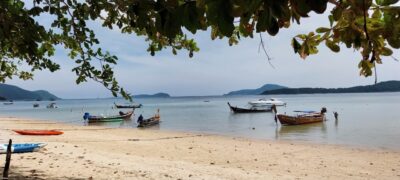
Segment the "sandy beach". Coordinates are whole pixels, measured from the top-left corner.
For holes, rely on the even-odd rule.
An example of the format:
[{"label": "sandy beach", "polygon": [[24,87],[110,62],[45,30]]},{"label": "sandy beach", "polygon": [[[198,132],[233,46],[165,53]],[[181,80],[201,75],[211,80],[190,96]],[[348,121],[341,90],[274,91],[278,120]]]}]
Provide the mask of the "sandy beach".
[{"label": "sandy beach", "polygon": [[[10,138],[15,143],[44,142],[48,145],[39,152],[17,154],[13,154],[10,169],[10,179],[322,179],[400,179],[400,150],[390,150],[359,148],[335,145],[330,145],[248,139],[213,135],[140,129],[117,129],[100,126],[77,126],[46,121],[30,120],[18,118],[0,118],[0,143],[6,143]],[[58,129],[64,131],[64,135],[56,136],[24,136],[14,133],[11,129]],[[2,153],[0,160],[2,173],[6,155]]]}]

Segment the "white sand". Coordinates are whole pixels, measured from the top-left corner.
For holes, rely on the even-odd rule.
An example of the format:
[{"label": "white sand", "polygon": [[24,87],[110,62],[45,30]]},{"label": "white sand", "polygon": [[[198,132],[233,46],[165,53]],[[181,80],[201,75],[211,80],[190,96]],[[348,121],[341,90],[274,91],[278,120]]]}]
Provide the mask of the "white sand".
[{"label": "white sand", "polygon": [[[48,144],[42,151],[31,153],[13,154],[11,164],[10,175],[13,179],[24,178],[63,179],[203,179],[361,179],[400,179],[400,151],[355,148],[342,146],[245,139],[212,135],[133,129],[114,129],[102,127],[86,127],[19,119],[13,118],[0,118],[0,142],[5,143],[11,138],[15,143],[36,142],[44,142]],[[23,136],[15,133],[10,129],[62,129],[65,133],[59,136]],[[0,167],[4,167],[5,155],[0,155]]]}]

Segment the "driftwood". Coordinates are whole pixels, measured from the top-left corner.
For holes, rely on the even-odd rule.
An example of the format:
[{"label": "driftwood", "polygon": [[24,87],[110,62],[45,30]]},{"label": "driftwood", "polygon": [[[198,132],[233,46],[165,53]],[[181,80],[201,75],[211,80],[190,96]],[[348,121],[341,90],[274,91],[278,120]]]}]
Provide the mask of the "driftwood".
[{"label": "driftwood", "polygon": [[3,174],[3,180],[9,179],[8,178],[8,174],[11,158],[11,153],[12,141],[10,138],[9,143],[7,149],[6,161],[5,164]]}]

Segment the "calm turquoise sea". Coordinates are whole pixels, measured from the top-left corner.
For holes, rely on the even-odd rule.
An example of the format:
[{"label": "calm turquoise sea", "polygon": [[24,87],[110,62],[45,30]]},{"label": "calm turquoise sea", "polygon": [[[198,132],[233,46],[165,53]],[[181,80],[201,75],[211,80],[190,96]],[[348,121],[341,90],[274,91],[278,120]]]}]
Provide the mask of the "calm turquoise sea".
[{"label": "calm turquoise sea", "polygon": [[[400,149],[400,93],[358,93],[356,94],[324,94],[302,95],[280,95],[272,96],[287,103],[287,107],[278,107],[280,113],[294,114],[293,110],[314,110],[319,111],[323,106],[328,109],[327,122],[314,124],[297,126],[283,126],[276,124],[272,113],[241,114],[233,114],[227,106],[227,102],[237,106],[245,106],[249,100],[255,100],[268,96],[205,97],[141,98],[134,99],[138,103],[142,103],[143,107],[135,110],[135,117],[130,121],[102,124],[96,124],[96,126],[104,126],[126,128],[137,128],[135,121],[140,113],[146,118],[152,116],[159,107],[162,123],[152,129],[206,133],[258,139],[300,141],[330,144],[342,144],[346,145],[390,149]],[[11,105],[0,104],[0,116],[24,117],[57,121],[83,125],[87,125],[82,118],[84,112],[89,112],[94,115],[112,115],[117,114],[119,110],[113,108],[113,103],[125,104],[123,99],[85,99],[81,100],[62,100],[56,101],[58,109],[46,109],[46,105],[50,103],[45,101],[35,102],[18,101]],[[334,110],[339,113],[339,120],[335,121],[333,114]],[[33,108],[32,103],[40,103],[40,108]]]}]

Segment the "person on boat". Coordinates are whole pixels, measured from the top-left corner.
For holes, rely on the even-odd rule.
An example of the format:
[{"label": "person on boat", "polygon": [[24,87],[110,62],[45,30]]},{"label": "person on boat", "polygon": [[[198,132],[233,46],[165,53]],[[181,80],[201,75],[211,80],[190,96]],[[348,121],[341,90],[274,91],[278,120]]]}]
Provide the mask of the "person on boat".
[{"label": "person on boat", "polygon": [[143,122],[143,117],[141,113],[140,116],[138,118],[137,123],[140,124]]}]

